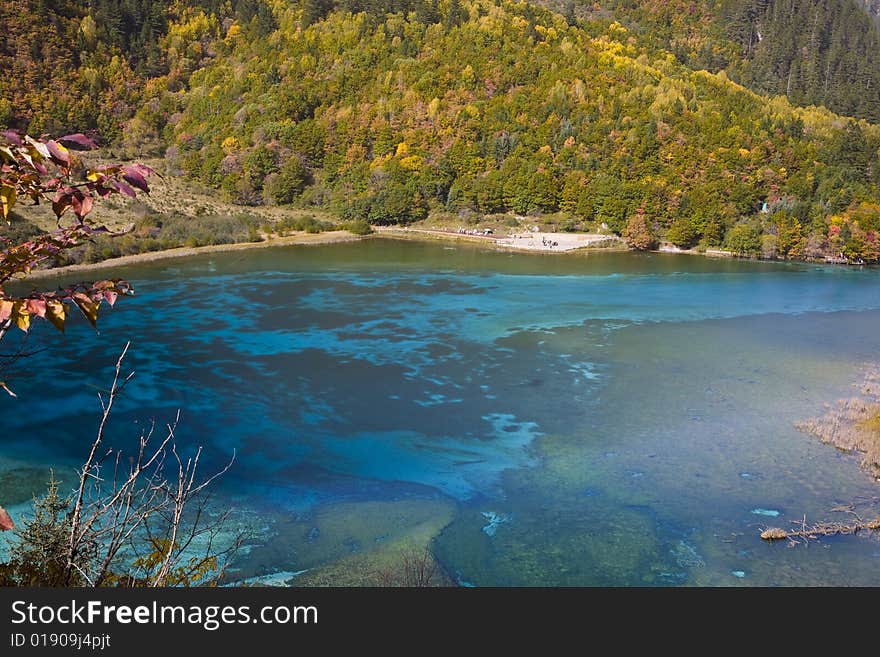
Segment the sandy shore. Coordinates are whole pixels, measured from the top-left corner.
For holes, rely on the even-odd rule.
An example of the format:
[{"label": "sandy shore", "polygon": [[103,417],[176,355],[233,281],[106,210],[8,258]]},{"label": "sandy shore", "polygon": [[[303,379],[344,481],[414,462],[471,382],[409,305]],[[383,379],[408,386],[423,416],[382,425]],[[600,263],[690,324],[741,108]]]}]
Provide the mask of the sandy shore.
[{"label": "sandy shore", "polygon": [[624,242],[616,236],[610,235],[582,233],[544,233],[540,232],[534,233],[528,233],[514,234],[506,238],[500,238],[496,240],[496,244],[517,249],[533,251],[562,252],[601,245],[613,246],[624,246]]},{"label": "sandy shore", "polygon": [[26,277],[32,279],[60,276],[72,273],[119,267],[135,264],[196,255],[289,245],[316,245],[358,241],[364,238],[346,231],[329,231],[315,234],[302,232],[283,237],[276,237],[266,241],[224,244],[199,247],[182,247],[113,258],[96,263],[80,264],[34,271]]},{"label": "sandy shore", "polygon": [[399,238],[421,240],[463,241],[496,248],[551,253],[558,253],[599,246],[613,246],[626,247],[622,239],[612,235],[582,233],[534,232],[513,234],[508,236],[500,236],[460,233],[453,231],[412,228],[382,227],[376,229],[378,235],[391,238]]}]

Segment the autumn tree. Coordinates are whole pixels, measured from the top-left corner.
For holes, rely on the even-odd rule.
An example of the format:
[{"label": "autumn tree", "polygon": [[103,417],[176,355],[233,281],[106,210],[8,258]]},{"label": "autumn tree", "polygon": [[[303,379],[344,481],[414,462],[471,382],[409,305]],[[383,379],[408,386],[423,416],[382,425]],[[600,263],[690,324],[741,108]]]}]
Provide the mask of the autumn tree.
[{"label": "autumn tree", "polygon": [[629,219],[623,232],[622,236],[629,247],[637,250],[644,251],[655,249],[658,245],[658,241],[652,230],[648,223],[644,208],[639,208],[636,214]]}]

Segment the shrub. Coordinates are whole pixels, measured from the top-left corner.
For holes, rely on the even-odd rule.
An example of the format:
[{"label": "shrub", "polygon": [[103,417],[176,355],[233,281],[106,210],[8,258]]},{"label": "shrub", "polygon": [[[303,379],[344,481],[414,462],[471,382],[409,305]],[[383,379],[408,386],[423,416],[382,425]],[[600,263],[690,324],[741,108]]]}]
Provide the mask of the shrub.
[{"label": "shrub", "polygon": [[280,234],[298,231],[316,234],[327,230],[331,230],[335,227],[332,223],[316,219],[312,214],[307,216],[287,217],[275,225],[275,231]]},{"label": "shrub", "polygon": [[72,262],[93,263],[116,257],[180,247],[196,247],[210,245],[261,241],[257,218],[246,214],[230,215],[202,215],[191,217],[176,213],[167,215],[150,215],[139,220],[135,225],[134,231],[122,238],[98,237],[71,253]]},{"label": "shrub", "polygon": [[[20,529],[16,530],[16,539],[11,547],[9,561],[0,565],[0,586],[37,586],[54,587],[63,585],[67,565],[68,543],[71,527],[70,498],[62,498],[59,494],[57,481],[51,472],[46,495],[34,501],[34,516]],[[84,555],[80,555],[71,585],[84,584],[78,572],[85,564]]]},{"label": "shrub", "polygon": [[756,257],[760,255],[762,251],[762,231],[760,225],[753,223],[740,223],[732,227],[728,232],[725,239],[725,245],[727,249],[739,255],[752,257]]},{"label": "shrub", "polygon": [[687,249],[693,247],[696,243],[699,237],[697,231],[690,220],[684,217],[681,217],[674,220],[667,231],[666,235],[666,239],[673,244],[678,247]]},{"label": "shrub", "polygon": [[348,231],[356,235],[368,235],[374,233],[373,229],[368,222],[362,219],[350,220],[352,221],[343,222],[338,225],[338,228]]}]

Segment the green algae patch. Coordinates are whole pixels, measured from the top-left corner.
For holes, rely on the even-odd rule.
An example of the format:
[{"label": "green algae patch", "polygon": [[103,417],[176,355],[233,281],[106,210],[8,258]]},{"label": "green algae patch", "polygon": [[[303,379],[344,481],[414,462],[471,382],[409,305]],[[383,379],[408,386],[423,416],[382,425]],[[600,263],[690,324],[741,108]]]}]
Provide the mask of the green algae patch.
[{"label": "green algae patch", "polygon": [[[506,499],[468,505],[434,541],[435,552],[451,576],[464,585],[546,586],[677,585],[688,581],[692,572],[705,566],[702,546],[691,535],[691,528],[677,526],[658,512],[649,474],[633,469],[599,437],[585,436],[581,439],[546,434],[530,446],[541,465],[537,468],[508,469],[502,476]],[[586,449],[582,441],[600,441],[595,449]]]},{"label": "green algae patch", "polygon": [[26,502],[45,494],[50,475],[49,469],[23,466],[19,466],[0,471],[0,504],[7,506],[12,506]]},{"label": "green algae patch", "polygon": [[492,526],[483,512],[464,513],[435,540],[436,552],[442,561],[456,564],[457,572],[451,573],[461,584],[514,586],[569,585],[603,586],[624,583],[631,585],[646,585],[678,582],[693,564],[677,563],[668,546],[658,539],[654,519],[639,510],[614,510],[603,504],[582,507],[579,514],[573,509],[550,505],[541,510],[522,508],[503,511],[507,521],[487,531]]},{"label": "green algae patch", "polygon": [[282,569],[299,574],[286,582],[298,586],[366,586],[406,584],[408,577],[418,579],[415,569],[433,568],[434,573],[429,585],[447,583],[429,551],[429,543],[453,518],[457,505],[444,498],[352,502],[345,502],[318,507],[310,514],[291,519],[281,518],[274,523],[272,536],[265,544],[252,548],[247,557],[248,566],[234,574],[244,579],[265,575],[269,569],[260,564],[284,565]]}]

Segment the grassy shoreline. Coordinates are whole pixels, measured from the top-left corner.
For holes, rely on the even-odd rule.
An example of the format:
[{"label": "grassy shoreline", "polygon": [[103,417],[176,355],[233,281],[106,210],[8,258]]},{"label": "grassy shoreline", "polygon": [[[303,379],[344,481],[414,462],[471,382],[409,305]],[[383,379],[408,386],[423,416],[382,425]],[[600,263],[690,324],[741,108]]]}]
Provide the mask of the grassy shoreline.
[{"label": "grassy shoreline", "polygon": [[[117,268],[137,264],[207,254],[283,246],[311,246],[360,241],[368,239],[392,239],[431,243],[464,243],[489,250],[531,255],[578,256],[598,252],[622,252],[631,250],[621,241],[609,243],[589,242],[574,247],[564,248],[516,247],[509,244],[509,236],[490,236],[462,234],[445,229],[409,227],[374,227],[374,232],[367,235],[360,235],[344,230],[330,230],[318,233],[300,231],[286,236],[274,236],[259,242],[238,242],[192,247],[177,247],[116,257],[92,263],[85,263],[35,270],[17,281],[53,278],[73,273]],[[692,249],[678,249],[660,248],[649,252],[659,254],[698,256],[713,259],[739,257],[729,252],[718,250],[703,252]],[[570,236],[562,233],[541,233],[549,237]]]},{"label": "grassy shoreline", "polygon": [[318,233],[302,233],[256,242],[241,242],[193,247],[177,247],[169,249],[141,253],[113,258],[94,263],[85,263],[31,271],[25,279],[50,278],[71,273],[113,268],[142,263],[213,253],[229,252],[259,248],[294,245],[318,245],[359,241],[365,238],[343,230]]}]

